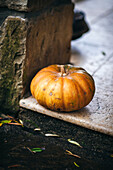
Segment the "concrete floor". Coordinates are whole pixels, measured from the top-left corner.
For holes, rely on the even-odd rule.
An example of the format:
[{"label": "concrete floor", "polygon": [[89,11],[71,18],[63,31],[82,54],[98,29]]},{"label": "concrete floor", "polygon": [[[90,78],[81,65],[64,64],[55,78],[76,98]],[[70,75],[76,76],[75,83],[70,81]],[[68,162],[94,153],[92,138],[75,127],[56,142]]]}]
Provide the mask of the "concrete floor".
[{"label": "concrete floor", "polygon": [[[72,49],[72,53],[71,62],[75,64],[83,67],[94,77],[96,88],[96,93],[93,100],[89,105],[91,113],[95,113],[95,117],[93,118],[92,123],[90,122],[92,125],[94,118],[95,120],[95,124],[101,126],[104,122],[104,128],[107,128],[109,125],[109,131],[111,128],[111,133],[113,133],[113,43],[112,45],[113,37],[113,1],[111,0],[106,1],[104,0],[103,1],[97,0],[89,0],[87,1],[81,1],[77,3],[75,7],[80,10],[84,11],[86,14],[86,19],[89,25],[90,29],[90,31],[82,36],[83,37],[77,40],[71,42]],[[86,113],[87,115],[87,111],[86,109]]]},{"label": "concrete floor", "polygon": [[91,0],[87,1],[81,1],[76,4],[75,8],[84,11],[86,14],[86,21],[89,23],[90,31],[77,40],[71,42],[72,51],[71,60],[70,62],[75,65],[80,66],[86,69],[93,77],[95,81],[96,91],[94,98],[88,106],[78,111],[70,113],[57,113],[44,108],[37,103],[35,99],[31,98],[25,99],[20,101],[21,106],[53,117],[72,123],[97,131],[113,136],[113,102],[112,104],[113,98],[113,47],[112,43],[113,37],[113,19],[112,21],[113,13],[113,4],[111,0],[107,1],[102,1],[102,4],[100,0],[93,1],[95,0]]}]

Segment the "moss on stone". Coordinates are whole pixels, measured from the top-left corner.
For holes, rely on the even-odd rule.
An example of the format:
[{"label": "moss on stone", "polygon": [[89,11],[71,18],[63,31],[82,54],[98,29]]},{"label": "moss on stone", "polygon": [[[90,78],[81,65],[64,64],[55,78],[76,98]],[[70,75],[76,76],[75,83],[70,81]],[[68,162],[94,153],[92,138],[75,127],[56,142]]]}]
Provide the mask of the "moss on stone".
[{"label": "moss on stone", "polygon": [[19,48],[20,42],[20,30],[21,32],[20,25],[20,20],[16,18],[11,18],[7,20],[5,27],[4,37],[1,48],[1,59],[0,68],[1,72],[0,89],[0,102],[1,110],[5,110],[6,112],[12,110],[10,111],[14,111],[18,110],[18,98],[16,92],[15,76],[15,72],[14,61]]}]

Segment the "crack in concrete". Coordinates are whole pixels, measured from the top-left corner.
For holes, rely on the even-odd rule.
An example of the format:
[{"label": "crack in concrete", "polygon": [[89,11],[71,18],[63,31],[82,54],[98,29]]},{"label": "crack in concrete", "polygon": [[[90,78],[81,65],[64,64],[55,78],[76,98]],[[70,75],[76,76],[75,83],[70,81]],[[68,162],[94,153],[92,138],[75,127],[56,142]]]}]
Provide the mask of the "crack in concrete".
[{"label": "crack in concrete", "polygon": [[96,72],[97,74],[97,70],[98,71],[103,67],[101,66],[105,66],[103,65],[108,62],[113,56],[113,51],[105,61],[104,59],[104,62],[98,66],[98,67],[92,74],[92,76],[94,76]]},{"label": "crack in concrete", "polygon": [[104,12],[98,16],[96,18],[92,19],[91,24],[94,24],[101,20],[112,13],[113,11],[113,6],[112,8]]},{"label": "crack in concrete", "polygon": [[110,46],[108,45],[103,44],[99,44],[95,43],[97,44],[89,42],[88,44],[87,40],[84,40],[81,42],[78,43],[81,44],[93,47],[101,47],[110,48]]}]

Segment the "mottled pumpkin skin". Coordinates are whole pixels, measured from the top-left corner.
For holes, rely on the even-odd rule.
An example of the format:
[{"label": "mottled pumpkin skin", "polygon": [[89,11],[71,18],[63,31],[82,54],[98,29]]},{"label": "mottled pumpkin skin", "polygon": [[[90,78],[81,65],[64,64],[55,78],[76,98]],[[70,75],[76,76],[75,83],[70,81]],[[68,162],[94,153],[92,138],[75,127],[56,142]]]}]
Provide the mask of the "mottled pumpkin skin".
[{"label": "mottled pumpkin skin", "polygon": [[92,99],[94,95],[95,89],[94,81],[93,79],[83,68],[77,67],[70,65],[51,65],[39,71],[33,79],[30,87],[32,95],[35,97],[39,104],[43,105],[45,107],[55,111],[68,111],[66,112],[77,110],[82,108],[88,104]]}]

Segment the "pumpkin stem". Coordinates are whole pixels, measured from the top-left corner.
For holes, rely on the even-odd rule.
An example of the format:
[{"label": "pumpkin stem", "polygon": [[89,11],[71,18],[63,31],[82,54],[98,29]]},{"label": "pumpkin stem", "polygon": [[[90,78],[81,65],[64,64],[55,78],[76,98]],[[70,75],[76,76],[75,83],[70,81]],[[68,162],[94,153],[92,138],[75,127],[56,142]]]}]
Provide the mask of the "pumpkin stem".
[{"label": "pumpkin stem", "polygon": [[65,70],[64,65],[61,65],[61,75],[62,77],[65,72],[66,74]]}]

